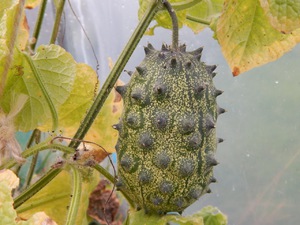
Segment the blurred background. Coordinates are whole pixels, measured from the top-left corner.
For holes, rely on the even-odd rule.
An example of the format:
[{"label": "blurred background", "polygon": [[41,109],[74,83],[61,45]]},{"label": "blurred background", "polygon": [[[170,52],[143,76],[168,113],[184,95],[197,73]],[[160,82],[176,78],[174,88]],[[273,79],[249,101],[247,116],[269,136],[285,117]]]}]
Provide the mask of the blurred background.
[{"label": "blurred background", "polygon": [[[300,44],[276,61],[252,70],[234,78],[210,29],[207,29],[196,35],[189,28],[185,27],[180,30],[180,43],[186,43],[188,50],[193,50],[200,46],[204,47],[202,60],[209,64],[216,64],[218,74],[214,80],[216,88],[225,91],[218,99],[218,104],[228,112],[220,116],[217,125],[218,136],[224,138],[224,142],[219,145],[216,157],[220,163],[214,170],[218,182],[211,185],[212,193],[204,196],[183,213],[189,215],[208,205],[216,206],[227,216],[231,225],[292,225],[299,224],[300,218],[298,206],[300,199],[300,72]],[[139,6],[137,0],[91,0],[87,1],[71,0],[71,4],[84,27],[96,52],[100,65],[98,73],[102,84],[109,72],[108,58],[115,62],[132,33],[138,23],[138,18],[137,14]],[[75,17],[66,2],[66,11],[63,17],[58,43],[71,53],[78,62],[84,62],[96,69],[96,62],[87,39]],[[143,48],[149,41],[155,48],[160,48],[162,43],[171,43],[171,31],[161,28],[156,28],[154,36],[144,36],[127,65],[126,70],[133,70],[144,59],[144,52]],[[49,0],[41,37],[38,44],[49,42],[53,21],[53,7]],[[30,12],[28,18],[31,28],[33,28],[37,13]],[[128,82],[129,76],[125,73],[120,77],[124,82]]]}]

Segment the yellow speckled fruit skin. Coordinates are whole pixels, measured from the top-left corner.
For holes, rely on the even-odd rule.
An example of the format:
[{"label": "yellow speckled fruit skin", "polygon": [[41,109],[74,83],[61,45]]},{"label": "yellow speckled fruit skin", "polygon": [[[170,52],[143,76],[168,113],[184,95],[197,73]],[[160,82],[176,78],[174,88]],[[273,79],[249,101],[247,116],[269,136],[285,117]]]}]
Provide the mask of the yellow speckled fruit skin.
[{"label": "yellow speckled fruit skin", "polygon": [[174,51],[167,46],[163,46],[161,51],[155,50],[150,44],[145,48],[146,58],[132,75],[128,85],[116,87],[117,91],[122,95],[124,102],[124,110],[119,124],[114,125],[115,129],[119,130],[119,138],[116,146],[118,161],[118,177],[117,188],[125,192],[136,204],[137,208],[142,208],[147,212],[154,213],[181,212],[195,201],[202,195],[210,191],[208,185],[215,181],[212,168],[218,164],[214,157],[218,140],[216,136],[215,125],[218,115],[225,110],[217,106],[216,97],[223,92],[214,87],[212,79],[214,75],[215,66],[208,66],[200,60],[202,47],[192,52],[185,52],[185,45],[180,46],[179,50]]}]

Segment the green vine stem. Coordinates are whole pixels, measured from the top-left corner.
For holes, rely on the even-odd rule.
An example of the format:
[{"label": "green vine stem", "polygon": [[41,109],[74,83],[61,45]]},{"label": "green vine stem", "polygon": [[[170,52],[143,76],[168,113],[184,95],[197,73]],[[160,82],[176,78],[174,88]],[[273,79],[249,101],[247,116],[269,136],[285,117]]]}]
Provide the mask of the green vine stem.
[{"label": "green vine stem", "polygon": [[191,21],[199,23],[204,25],[208,25],[208,27],[211,23],[211,21],[203,20],[199,18],[189,15],[186,15],[186,19],[190,20]]},{"label": "green vine stem", "polygon": [[22,205],[23,203],[29,199],[44,187],[62,171],[62,168],[52,168],[39,180],[24,191],[18,196],[14,199],[14,207],[15,209]]},{"label": "green vine stem", "polygon": [[20,0],[16,11],[13,26],[13,28],[9,29],[11,32],[7,34],[8,39],[5,40],[7,41],[6,43],[8,52],[4,64],[4,69],[1,75],[0,90],[0,97],[2,96],[4,89],[8,72],[13,59],[13,56],[14,48],[18,33],[24,9],[25,4],[25,0]]},{"label": "green vine stem", "polygon": [[66,0],[60,0],[57,7],[56,8],[56,13],[55,20],[53,28],[51,37],[50,42],[50,44],[55,44],[59,29],[61,18],[63,11],[65,3]]},{"label": "green vine stem", "polygon": [[[38,152],[45,150],[51,149],[55,149],[61,151],[65,153],[70,154],[74,153],[74,149],[60,144],[50,144],[47,142],[42,142],[22,152],[21,156],[24,158],[26,158]],[[0,170],[5,168],[8,169],[16,165],[18,163],[13,159],[10,160],[4,163],[0,166]]]},{"label": "green vine stem", "polygon": [[179,11],[184,10],[190,8],[199,3],[203,1],[201,0],[192,0],[186,1],[186,0],[182,2],[180,2],[172,3],[172,8],[173,6],[174,10]]},{"label": "green vine stem", "polygon": [[53,124],[52,125],[52,129],[54,132],[57,128],[58,124],[58,117],[56,109],[49,94],[44,85],[41,79],[41,75],[39,71],[34,64],[34,63],[31,58],[26,52],[22,52],[32,71],[34,76],[35,77],[40,88],[46,100],[48,105],[51,112]]},{"label": "green vine stem", "polygon": [[[30,185],[36,164],[38,158],[39,152],[36,152],[32,157],[31,162],[24,185],[23,189],[25,189]],[[35,141],[35,145],[36,144],[40,142],[41,135],[41,131],[37,129],[35,129],[32,133],[30,138],[28,142],[26,147],[27,149],[31,147]]]},{"label": "green vine stem", "polygon": [[30,45],[32,51],[34,51],[38,40],[41,28],[45,13],[46,6],[47,4],[47,0],[42,0],[40,6],[36,23],[34,28],[33,35],[33,41]]},{"label": "green vine stem", "polygon": [[65,225],[74,225],[76,221],[79,205],[80,203],[82,183],[82,179],[80,171],[73,166],[70,166],[73,180],[72,189],[73,187],[72,194],[72,195],[69,207]]},{"label": "green vine stem", "polygon": [[[152,0],[152,2],[145,13],[124,49],[119,57],[100,91],[95,100],[81,124],[74,137],[74,139],[83,139],[85,135],[91,126],[94,120],[98,114],[108,96],[111,91],[129,59],[144,33],[158,10],[160,4],[161,6],[161,2],[157,2],[157,0]],[[72,141],[69,146],[74,148],[78,147],[79,143],[78,141]]]}]

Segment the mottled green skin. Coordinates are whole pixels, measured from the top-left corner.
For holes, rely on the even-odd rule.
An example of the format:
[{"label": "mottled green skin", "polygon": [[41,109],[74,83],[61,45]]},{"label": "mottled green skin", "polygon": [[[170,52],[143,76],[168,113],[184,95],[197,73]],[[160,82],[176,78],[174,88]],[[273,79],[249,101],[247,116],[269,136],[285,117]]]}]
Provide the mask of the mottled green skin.
[{"label": "mottled green skin", "polygon": [[162,51],[156,51],[149,46],[146,50],[146,58],[132,76],[129,84],[118,90],[123,94],[124,109],[120,122],[116,127],[119,131],[119,139],[116,146],[118,159],[118,173],[119,181],[117,185],[118,189],[125,191],[136,204],[138,208],[142,208],[149,212],[160,213],[171,212],[181,212],[195,201],[202,195],[210,191],[208,185],[215,180],[212,175],[212,167],[218,163],[213,157],[217,144],[216,134],[214,126],[218,115],[218,107],[216,101],[216,90],[212,81],[213,76],[204,63],[200,61],[200,55],[196,53],[188,53],[183,50],[173,52],[169,48]]}]

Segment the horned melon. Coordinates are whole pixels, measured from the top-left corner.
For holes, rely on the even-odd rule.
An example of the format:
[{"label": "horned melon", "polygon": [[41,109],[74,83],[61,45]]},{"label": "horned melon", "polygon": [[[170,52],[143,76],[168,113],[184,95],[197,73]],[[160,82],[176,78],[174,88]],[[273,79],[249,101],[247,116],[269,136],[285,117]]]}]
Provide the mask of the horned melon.
[{"label": "horned melon", "polygon": [[143,208],[147,212],[161,213],[172,212],[181,212],[195,201],[202,195],[210,191],[209,184],[217,181],[213,176],[213,166],[218,164],[214,156],[218,142],[223,140],[216,138],[215,126],[218,115],[226,111],[217,105],[215,98],[223,92],[214,87],[213,82],[215,66],[210,66],[201,61],[202,48],[186,53],[186,46],[182,45],[175,50],[169,46],[163,45],[161,50],[155,50],[150,43],[145,49],[146,56],[144,60],[132,75],[129,83],[123,86],[119,86],[115,89],[121,94],[124,102],[124,110],[119,123],[113,126],[119,131],[119,137],[116,147],[118,162],[118,177],[117,188],[125,192],[135,203],[138,208]]}]

